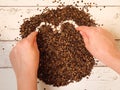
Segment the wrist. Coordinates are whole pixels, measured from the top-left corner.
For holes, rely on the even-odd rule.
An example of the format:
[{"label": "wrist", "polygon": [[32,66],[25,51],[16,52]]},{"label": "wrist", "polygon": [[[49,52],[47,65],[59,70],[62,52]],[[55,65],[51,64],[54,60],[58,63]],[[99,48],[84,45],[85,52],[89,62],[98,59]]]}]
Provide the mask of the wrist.
[{"label": "wrist", "polygon": [[29,66],[30,67],[26,66],[27,67],[23,66],[25,67],[20,66],[16,71],[15,69],[16,78],[24,77],[28,77],[26,76],[32,75],[37,76],[37,69]]},{"label": "wrist", "polygon": [[20,74],[17,78],[17,84],[18,90],[37,90],[37,74],[33,72],[27,72],[23,74],[20,76]]},{"label": "wrist", "polygon": [[120,74],[120,51],[117,50],[115,51],[108,56],[104,61],[106,65],[110,67]]},{"label": "wrist", "polygon": [[114,59],[117,60],[115,59],[120,60],[120,51],[118,50],[115,51],[110,55],[111,59]]},{"label": "wrist", "polygon": [[22,71],[16,74],[16,78],[19,79],[19,78],[21,79],[24,78],[22,79],[27,78],[31,78],[32,77],[37,78],[37,72],[28,70],[22,70]]}]

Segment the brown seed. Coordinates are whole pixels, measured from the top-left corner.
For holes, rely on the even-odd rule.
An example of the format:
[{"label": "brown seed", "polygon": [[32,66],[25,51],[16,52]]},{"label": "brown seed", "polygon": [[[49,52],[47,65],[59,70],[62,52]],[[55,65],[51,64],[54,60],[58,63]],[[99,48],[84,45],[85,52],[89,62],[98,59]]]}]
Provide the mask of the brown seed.
[{"label": "brown seed", "polygon": [[7,28],[7,26],[4,26],[4,28]]},{"label": "brown seed", "polygon": [[[53,31],[50,25],[44,25],[40,27],[40,31],[37,36],[37,40],[38,48],[40,52],[40,60],[38,72],[38,78],[43,81],[47,84],[55,86],[62,86],[67,85],[72,82],[75,81],[79,81],[86,76],[89,75],[95,63],[93,56],[91,55],[85,47],[82,37],[72,24],[68,23],[65,23],[61,25],[61,31],[59,34],[58,31]],[[21,37],[24,38],[28,36],[31,32],[35,31],[36,27],[40,25],[41,22],[47,22],[52,24],[56,27],[62,22],[66,20],[73,20],[75,21],[77,25],[82,26],[80,25],[91,26],[96,26],[95,22],[92,18],[91,20],[90,14],[85,12],[84,9],[79,9],[74,6],[70,5],[66,6],[56,8],[58,9],[53,9],[51,10],[47,9],[47,11],[35,16],[30,18],[30,20],[25,20],[20,29]]]},{"label": "brown seed", "polygon": [[107,6],[102,6],[105,8]]},{"label": "brown seed", "polygon": [[80,1],[83,3],[83,0]]},{"label": "brown seed", "polygon": [[100,25],[103,26],[103,24]]},{"label": "brown seed", "polygon": [[2,50],[5,50],[5,48],[2,48]]},{"label": "brown seed", "polygon": [[12,44],[12,47],[14,47],[14,44]]},{"label": "brown seed", "polygon": [[76,2],[79,3],[79,1]]},{"label": "brown seed", "polygon": [[36,9],[39,10],[39,8]]}]

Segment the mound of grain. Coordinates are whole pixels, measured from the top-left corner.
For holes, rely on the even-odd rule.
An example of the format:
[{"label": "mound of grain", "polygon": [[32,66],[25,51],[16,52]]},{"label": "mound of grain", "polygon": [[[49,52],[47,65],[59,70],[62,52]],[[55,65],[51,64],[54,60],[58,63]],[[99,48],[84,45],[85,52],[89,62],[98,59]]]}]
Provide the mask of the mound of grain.
[{"label": "mound of grain", "polygon": [[[58,30],[53,31],[51,25],[46,25],[48,24],[43,25],[39,28],[39,32],[37,36],[37,40],[38,48],[40,52],[40,60],[38,72],[38,78],[43,81],[47,84],[55,86],[63,86],[68,84],[74,81],[79,81],[84,77],[91,74],[90,73],[95,63],[95,62],[92,55],[91,55],[85,47],[82,37],[78,31],[76,30],[75,29],[74,25],[68,22],[65,23],[61,25],[61,32],[58,32]],[[30,20],[26,20],[21,26],[20,30],[22,38],[26,37],[28,35],[32,32],[36,30],[36,29],[40,24],[42,22],[49,23],[56,26],[54,27],[56,27],[62,22],[66,20],[71,20],[75,21],[77,25],[82,26],[80,25],[90,26],[94,26],[96,25],[93,19],[91,19],[90,14],[85,12],[82,8],[82,10],[70,5],[62,7],[59,7],[56,9],[49,10],[49,9],[41,14],[35,16],[30,18]]]}]

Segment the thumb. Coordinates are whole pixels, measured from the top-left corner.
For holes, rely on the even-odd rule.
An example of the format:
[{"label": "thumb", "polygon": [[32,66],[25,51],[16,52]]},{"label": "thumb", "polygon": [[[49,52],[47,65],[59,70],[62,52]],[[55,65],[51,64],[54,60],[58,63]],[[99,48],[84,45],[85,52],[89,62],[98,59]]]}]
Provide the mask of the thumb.
[{"label": "thumb", "polygon": [[36,34],[37,36],[38,32],[32,32],[31,34],[27,36],[27,38],[30,42],[31,44],[35,44],[34,43],[36,40]]}]

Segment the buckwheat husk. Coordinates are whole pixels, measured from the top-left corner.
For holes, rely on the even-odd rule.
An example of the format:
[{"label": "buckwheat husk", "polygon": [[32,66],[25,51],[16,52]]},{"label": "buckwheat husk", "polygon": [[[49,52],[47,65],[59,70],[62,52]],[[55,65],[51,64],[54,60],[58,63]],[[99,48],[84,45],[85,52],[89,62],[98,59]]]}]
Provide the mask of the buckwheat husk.
[{"label": "buckwheat husk", "polygon": [[[74,25],[73,25],[69,23],[65,23],[61,25],[61,30],[60,34],[57,30],[55,31],[53,31],[50,25],[43,25],[39,28],[39,32],[37,36],[37,42],[38,48],[40,52],[40,60],[38,72],[38,78],[43,81],[47,84],[59,87],[60,86],[68,85],[70,83],[74,81],[78,82],[79,81],[84,77],[91,74],[90,73],[95,63],[95,62],[92,55],[91,55],[85,47],[85,45],[83,41],[83,39],[80,33],[75,29]],[[41,22],[44,22],[51,23],[56,26],[57,26],[63,21],[67,20],[71,20],[75,21],[77,25],[82,26],[80,25],[91,26],[96,26],[95,21],[92,19],[90,14],[85,12],[84,9],[80,9],[75,7],[71,5],[67,5],[69,6],[60,7],[59,8],[50,10],[48,8],[47,11],[43,13],[30,18],[29,20],[25,20],[20,29],[22,39],[28,36],[31,32],[35,31],[36,27],[40,25]]]}]

